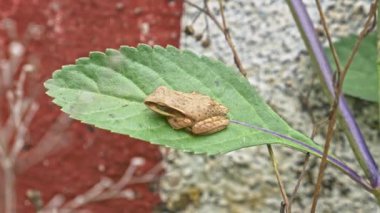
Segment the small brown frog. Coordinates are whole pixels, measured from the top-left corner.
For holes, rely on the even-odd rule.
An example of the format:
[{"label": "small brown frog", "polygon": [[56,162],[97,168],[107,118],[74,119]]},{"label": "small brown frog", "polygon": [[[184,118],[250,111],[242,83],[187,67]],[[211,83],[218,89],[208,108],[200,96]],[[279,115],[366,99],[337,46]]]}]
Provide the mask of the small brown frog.
[{"label": "small brown frog", "polygon": [[180,129],[185,128],[194,134],[204,135],[214,133],[224,129],[229,124],[229,120],[227,117],[228,109],[224,106],[208,97],[208,96],[193,92],[194,93],[185,93],[173,90],[170,89],[164,86],[159,86],[153,93],[146,97],[144,102],[151,110],[167,117],[169,124],[175,129]]}]

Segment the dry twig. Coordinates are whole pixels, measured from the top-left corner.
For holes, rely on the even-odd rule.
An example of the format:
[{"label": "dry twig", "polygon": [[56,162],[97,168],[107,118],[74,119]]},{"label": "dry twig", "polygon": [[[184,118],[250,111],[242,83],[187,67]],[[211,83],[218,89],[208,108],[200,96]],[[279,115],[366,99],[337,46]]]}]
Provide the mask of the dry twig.
[{"label": "dry twig", "polygon": [[[204,9],[195,4],[187,0],[185,0],[186,3],[202,12],[208,16],[215,24],[218,28],[224,35],[225,39],[231,50],[233,54],[234,61],[241,74],[245,77],[247,77],[247,74],[241,62],[238,52],[237,52],[228,28],[226,19],[224,13],[224,6],[222,0],[218,0],[222,20],[222,24],[218,21],[214,14],[213,15],[208,5],[208,0],[204,0]],[[277,161],[273,152],[271,145],[267,145],[270,158],[274,167],[275,173],[281,193],[282,197],[283,197],[282,208],[286,208],[288,213],[289,213],[288,204],[288,199],[285,190],[284,185],[281,180],[277,165]]]},{"label": "dry twig", "polygon": [[[225,16],[224,18],[224,13],[223,11],[222,19],[224,19],[224,25],[222,25],[211,11],[208,6],[207,0],[204,0],[205,9],[195,4],[188,0],[184,0],[186,1],[184,2],[193,7],[207,15],[214,23],[218,28],[220,30],[221,30],[224,35],[226,41],[232,52],[234,59],[234,61],[240,72],[243,76],[247,75],[246,71],[244,70],[239,56],[234,44],[232,38],[226,25]],[[221,14],[222,12],[223,8],[221,6]]]},{"label": "dry twig", "polygon": [[[146,183],[154,181],[158,176],[157,176],[162,170],[162,165],[158,164],[148,171],[147,173],[140,177],[134,177],[135,172],[140,166],[144,164],[144,159],[136,157],[131,159],[131,163],[121,178],[115,183],[109,178],[105,177],[85,192],[73,198],[73,199],[66,202],[64,196],[59,194],[54,196],[45,206],[39,209],[38,213],[68,213],[73,212],[86,205],[90,203],[102,201],[117,198],[134,199],[135,197],[134,192],[126,187],[133,184],[142,183]],[[41,198],[36,199],[32,197],[29,199],[41,200]],[[33,203],[41,203],[40,201]]]},{"label": "dry twig", "polygon": [[[289,201],[289,212],[291,212],[291,206],[295,198],[300,185],[306,173],[306,169],[308,165],[310,157],[310,153],[308,151],[305,155],[305,156],[301,173],[298,179],[295,187],[292,193],[291,197]],[[314,140],[314,138],[318,132],[318,131],[327,121],[328,120],[324,120],[316,124],[314,124],[314,127],[310,138],[313,140]]]},{"label": "dry twig", "polygon": [[278,163],[274,155],[274,153],[272,147],[269,145],[267,145],[268,150],[272,163],[275,173],[276,177],[280,190],[283,201],[282,200],[282,205],[281,209],[286,209],[286,213],[290,213],[289,205],[289,201],[287,196],[283,182],[282,182],[280,174],[278,170]]},{"label": "dry twig", "polygon": [[[355,43],[354,47],[348,60],[343,70],[341,71],[334,89],[335,91],[335,96],[332,105],[329,117],[329,121],[326,139],[322,159],[320,164],[318,177],[315,189],[313,196],[313,200],[311,208],[311,212],[315,212],[320,192],[323,179],[323,175],[327,165],[327,157],[332,138],[334,134],[339,103],[339,98],[342,92],[342,88],[345,77],[352,62],[364,37],[368,34],[368,32],[371,28],[371,24],[373,17],[375,17],[378,1],[379,0],[375,0],[371,7],[367,20],[364,25],[364,27]],[[322,21],[327,36],[330,41],[331,39],[330,34],[326,25],[326,21]],[[321,18],[324,17],[323,12],[319,6],[318,8],[320,15],[321,13]],[[320,4],[318,0],[316,0],[317,4]],[[336,62],[339,63],[339,61]]]}]

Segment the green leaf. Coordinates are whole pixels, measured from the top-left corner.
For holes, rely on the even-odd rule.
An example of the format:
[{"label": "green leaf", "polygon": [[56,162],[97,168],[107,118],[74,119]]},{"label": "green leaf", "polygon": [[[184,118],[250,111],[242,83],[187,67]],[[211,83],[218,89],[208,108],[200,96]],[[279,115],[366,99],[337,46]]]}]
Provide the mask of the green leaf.
[{"label": "green leaf", "polygon": [[[351,66],[350,67],[344,82],[343,88],[343,92],[348,95],[370,101],[377,102],[378,100],[378,74],[376,71],[376,34],[371,34],[364,38]],[[358,36],[348,36],[334,43],[335,48],[337,49],[337,53],[340,59],[342,67],[346,64],[348,58],[351,54],[354,44]],[[336,68],[330,49],[326,48],[325,50],[329,59],[330,63],[333,64],[335,69]]]},{"label": "green leaf", "polygon": [[[182,51],[170,46],[163,48],[158,46],[152,47],[145,45],[140,45],[136,48],[121,46],[120,51],[109,49],[104,53],[100,52],[92,52],[89,58],[81,58],[77,60],[75,65],[64,66],[61,70],[54,72],[53,77],[45,83],[49,95],[54,98],[54,102],[73,118],[89,124],[118,133],[127,135],[157,144],[185,151],[211,154],[224,153],[246,147],[267,144],[281,144],[302,151],[320,155],[321,147],[307,137],[288,126],[258,95],[246,79],[239,74],[235,69],[228,67],[222,63],[205,57],[200,57],[188,51]],[[196,91],[211,97],[229,108],[229,118],[235,120],[255,125],[268,130],[267,132],[257,129],[249,128],[232,122],[226,130],[214,134],[203,136],[195,136],[184,131],[173,130],[167,123],[165,118],[149,110],[143,103],[145,97],[153,91],[161,84],[176,90],[186,92]],[[287,136],[293,140],[286,139]]]}]

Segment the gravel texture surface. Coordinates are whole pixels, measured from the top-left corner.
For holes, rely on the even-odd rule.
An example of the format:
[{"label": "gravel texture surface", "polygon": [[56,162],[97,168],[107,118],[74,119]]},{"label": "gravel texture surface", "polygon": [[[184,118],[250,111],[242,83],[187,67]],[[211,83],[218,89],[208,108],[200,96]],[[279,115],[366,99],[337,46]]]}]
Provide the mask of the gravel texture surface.
[{"label": "gravel texture surface", "polygon": [[[327,117],[329,103],[320,86],[316,74],[311,68],[310,60],[305,47],[285,1],[275,0],[250,1],[246,0],[226,1],[225,12],[228,24],[244,66],[249,72],[249,80],[267,102],[293,127],[308,135],[312,132],[314,122],[318,122]],[[167,212],[279,212],[281,198],[266,147],[262,146],[243,149],[220,156],[209,157],[200,155],[194,155],[170,150],[166,158],[167,173],[161,181],[161,195],[166,204]],[[329,166],[325,173],[324,186],[319,203],[318,212],[380,212],[372,196],[340,172]],[[370,1],[338,0],[336,1],[322,1],[323,6],[330,28],[335,40],[350,34],[359,32],[369,10]],[[232,55],[220,31],[209,21],[209,30],[210,46],[206,48],[202,47],[202,42],[207,37],[206,33],[199,42],[193,37],[182,34],[181,47],[222,60],[233,67]],[[380,147],[376,144],[379,140],[378,122],[374,114],[378,112],[376,104],[354,99],[348,100],[372,150],[376,160],[380,163]],[[304,154],[279,146],[274,146],[277,159],[280,163],[279,168],[288,193],[292,191],[302,167],[304,158]],[[312,156],[306,174],[293,205],[293,212],[302,212],[309,211],[314,186],[318,172],[319,160]],[[340,132],[336,135],[331,151],[360,172],[344,134]],[[319,17],[314,1],[309,0],[305,2],[319,33],[323,31],[319,23]],[[191,23],[198,13],[196,9],[186,5],[182,23],[183,27]],[[193,24],[196,34],[202,33],[206,25],[203,15]],[[323,127],[315,138],[316,142],[323,144],[326,131]],[[210,0],[210,6],[215,14],[219,14],[217,0]],[[192,0],[192,2],[202,5],[202,0]],[[304,100],[308,100],[306,105]]]}]

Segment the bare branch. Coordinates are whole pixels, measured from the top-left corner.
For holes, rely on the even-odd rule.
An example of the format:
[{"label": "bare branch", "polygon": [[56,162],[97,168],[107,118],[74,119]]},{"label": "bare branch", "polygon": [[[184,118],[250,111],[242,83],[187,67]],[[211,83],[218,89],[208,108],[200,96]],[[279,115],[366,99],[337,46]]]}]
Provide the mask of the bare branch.
[{"label": "bare branch", "polygon": [[[332,105],[331,110],[329,117],[329,121],[327,134],[321,163],[320,164],[318,177],[315,189],[313,196],[313,199],[311,208],[311,212],[315,212],[316,210],[318,200],[322,184],[324,171],[327,166],[327,157],[329,150],[330,145],[334,134],[337,114],[338,110],[339,102],[339,98],[342,92],[342,88],[345,77],[352,62],[354,57],[355,56],[360,45],[365,36],[371,28],[371,22],[376,12],[378,1],[379,0],[375,0],[371,7],[368,17],[363,29],[360,34],[355,44],[351,54],[347,62],[335,87],[335,98]],[[321,14],[324,12],[319,9]]]},{"label": "bare branch", "polygon": [[125,188],[129,185],[139,183],[145,183],[153,181],[162,170],[161,164],[158,164],[148,171],[147,173],[140,177],[134,177],[135,172],[137,168],[144,164],[144,159],[136,157],[132,159],[130,164],[123,175],[118,182],[114,183],[111,179],[106,177],[102,179],[92,187],[84,193],[77,196],[71,200],[65,203],[65,198],[61,195],[57,195],[52,198],[40,211],[40,213],[48,213],[52,212],[63,213],[67,213],[72,212],[90,203],[112,199],[117,198],[121,198],[134,199],[133,191]]},{"label": "bare branch", "polygon": [[[244,70],[239,56],[234,44],[231,36],[228,30],[227,31],[226,21],[224,20],[224,25],[221,24],[210,10],[208,6],[207,0],[204,1],[205,8],[201,8],[201,7],[193,3],[188,0],[185,0],[185,3],[201,11],[209,17],[214,23],[217,27],[224,35],[226,41],[228,45],[232,52],[234,59],[234,61],[237,67],[242,75],[245,76],[247,75],[246,71]],[[223,19],[225,19],[223,6],[220,7],[222,18]]]},{"label": "bare branch", "polygon": [[59,150],[63,147],[69,145],[71,140],[70,139],[71,135],[64,132],[70,126],[71,120],[66,114],[61,113],[56,119],[56,120],[47,130],[41,139],[33,149],[29,151],[29,153],[27,157],[22,156],[17,159],[15,168],[16,170],[15,172],[19,174],[34,165],[40,162],[44,159],[49,155],[54,153],[55,151]]},{"label": "bare branch", "polygon": [[276,177],[280,190],[283,201],[282,206],[283,206],[282,208],[286,209],[286,212],[289,213],[290,213],[288,197],[287,197],[285,188],[280,176],[280,174],[278,170],[278,164],[276,158],[275,158],[273,150],[271,146],[269,145],[267,145],[268,150],[272,163],[275,173]]},{"label": "bare branch", "polygon": [[39,107],[37,103],[33,102],[35,103],[32,103],[27,112],[26,116],[23,121],[21,125],[17,128],[19,128],[18,133],[16,136],[16,140],[12,147],[12,148],[11,152],[9,156],[10,160],[14,163],[15,162],[18,155],[22,149],[25,145],[25,137],[27,133],[27,129],[35,115]]},{"label": "bare branch", "polygon": [[222,0],[218,0],[222,19],[223,28],[223,32],[226,40],[233,54],[235,63],[242,75],[246,77],[247,75],[246,71],[244,69],[239,56],[236,50],[236,48],[232,40],[229,29],[228,30],[226,19],[224,13],[224,6],[222,2]]},{"label": "bare branch", "polygon": [[[185,0],[185,4],[186,3],[202,12],[208,16],[222,32],[224,35],[226,41],[232,52],[234,59],[234,61],[240,72],[244,77],[248,77],[245,69],[243,68],[238,52],[237,52],[230,33],[227,26],[227,23],[224,12],[224,8],[222,0],[218,0],[220,12],[221,12],[222,24],[220,24],[216,17],[212,13],[209,8],[208,5],[208,1],[204,0],[204,7],[206,8],[202,8],[195,4],[187,0]],[[288,208],[289,204],[287,196],[282,182],[278,171],[277,164],[271,145],[267,145],[269,153],[275,172],[278,183],[280,188],[281,194],[283,198],[283,203],[282,207]],[[290,209],[287,209],[287,212],[290,213]]]},{"label": "bare branch", "polygon": [[4,50],[0,52],[0,69],[1,73],[0,78],[0,89],[1,95],[5,95],[9,110],[8,116],[3,119],[7,119],[2,125],[0,129],[0,163],[2,171],[1,183],[2,185],[0,195],[0,212],[12,213],[16,211],[16,197],[15,184],[16,180],[15,167],[15,163],[18,156],[24,146],[26,141],[27,129],[35,115],[38,108],[38,104],[24,94],[24,88],[27,77],[27,72],[31,70],[21,68],[23,60],[25,57],[25,46],[23,41],[18,40],[16,26],[15,22],[10,19],[4,19],[0,21],[0,28],[4,29],[10,39],[6,49],[4,43],[0,43]]},{"label": "bare branch", "polygon": [[327,38],[330,49],[332,52],[333,58],[337,68],[338,78],[339,80],[339,77],[342,71],[340,61],[335,47],[332,41],[331,35],[328,28],[325,18],[325,16],[322,10],[321,3],[320,5],[320,0],[316,0],[317,9],[318,9],[322,25]]}]

